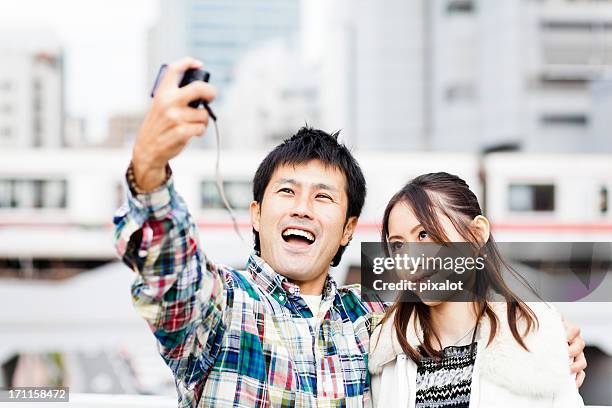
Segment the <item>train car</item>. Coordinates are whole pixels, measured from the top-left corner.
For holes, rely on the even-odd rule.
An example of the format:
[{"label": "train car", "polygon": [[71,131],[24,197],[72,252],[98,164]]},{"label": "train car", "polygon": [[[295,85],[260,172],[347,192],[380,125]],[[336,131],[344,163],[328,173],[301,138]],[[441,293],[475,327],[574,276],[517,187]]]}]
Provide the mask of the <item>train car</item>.
[{"label": "train car", "polygon": [[612,192],[612,155],[495,153],[484,157],[482,162],[486,195],[485,203],[488,216],[493,220],[493,227],[498,239],[502,241],[593,242],[612,242],[612,210],[610,201]]},{"label": "train car", "polygon": [[[368,194],[355,238],[338,270],[340,277],[344,277],[349,267],[359,265],[359,242],[379,240],[379,223],[388,200],[409,179],[426,172],[445,171],[462,176],[477,194],[493,224],[493,230],[499,241],[612,241],[612,211],[609,203],[612,186],[612,157],[608,155],[543,155],[516,153],[498,153],[485,156],[441,153],[364,153],[356,154],[367,180]],[[124,174],[131,153],[126,149],[63,149],[59,150],[4,150],[0,155],[0,257],[10,258],[115,259],[112,244],[112,215],[125,199]],[[208,253],[216,259],[240,267],[252,249],[252,239],[248,207],[252,197],[252,177],[266,152],[222,152],[220,171],[227,197],[236,215],[242,237],[238,236],[217,192],[215,173],[215,151],[189,149],[172,162],[176,188],[186,201],[197,224]]]},{"label": "train car", "polygon": [[[93,149],[66,149],[62,150],[46,150],[2,151],[0,157],[0,257],[18,258],[107,259],[114,259],[112,244],[112,215],[125,199],[124,176],[131,152],[125,150]],[[215,153],[211,151],[188,150],[172,162],[176,189],[186,201],[199,230],[207,253],[213,258],[235,266],[242,266],[252,248],[252,237],[248,207],[252,197],[252,178],[258,165],[265,156],[265,152],[222,152],[220,170],[226,194],[236,216],[242,237],[236,234],[228,213],[222,203],[216,189]],[[458,174],[465,178],[479,194],[481,190],[478,177],[478,160],[470,154],[396,153],[369,153],[357,155],[368,184],[368,194],[356,236],[338,270],[343,277],[348,267],[359,263],[359,241],[376,241],[379,236],[379,224],[386,202],[407,180],[422,173],[443,170]]]}]

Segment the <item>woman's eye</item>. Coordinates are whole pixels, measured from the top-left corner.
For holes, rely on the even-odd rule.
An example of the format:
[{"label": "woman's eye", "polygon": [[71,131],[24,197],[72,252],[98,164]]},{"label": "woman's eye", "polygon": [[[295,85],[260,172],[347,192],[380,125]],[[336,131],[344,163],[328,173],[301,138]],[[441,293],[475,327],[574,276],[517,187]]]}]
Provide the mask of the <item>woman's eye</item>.
[{"label": "woman's eye", "polygon": [[404,243],[400,241],[393,241],[395,242],[391,242],[390,244],[392,251],[397,251],[401,250],[402,247]]},{"label": "woman's eye", "polygon": [[418,237],[420,240],[424,240],[428,238],[428,235],[426,231],[422,230],[421,232],[420,230]]}]

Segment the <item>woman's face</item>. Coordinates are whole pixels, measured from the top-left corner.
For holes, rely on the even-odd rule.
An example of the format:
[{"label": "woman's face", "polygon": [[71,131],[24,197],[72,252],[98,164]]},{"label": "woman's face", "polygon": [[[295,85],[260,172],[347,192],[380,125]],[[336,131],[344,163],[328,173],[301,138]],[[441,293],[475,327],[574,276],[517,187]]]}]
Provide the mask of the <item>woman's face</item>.
[{"label": "woman's face", "polygon": [[[410,206],[405,202],[398,202],[392,209],[390,213],[388,226],[389,236],[388,240],[391,248],[394,248],[394,243],[435,243],[428,233],[420,223]],[[436,209],[436,214],[439,225],[448,239],[448,242],[466,242],[466,239],[461,236],[448,217]],[[439,292],[433,293],[425,291],[417,293],[425,304],[431,307],[443,302],[437,299],[446,295]],[[432,282],[444,281],[447,279],[453,280],[458,277],[457,274],[451,272],[450,274],[441,273],[437,273],[427,279]],[[418,272],[412,277],[420,283]],[[478,218],[473,221],[477,222]]]},{"label": "woman's face", "polygon": [[[408,204],[404,202],[399,202],[391,209],[389,220],[389,242],[413,243],[416,242],[434,242],[424,229]],[[449,242],[467,242],[455,228],[450,220],[436,209],[436,214],[441,227],[447,237]]]}]

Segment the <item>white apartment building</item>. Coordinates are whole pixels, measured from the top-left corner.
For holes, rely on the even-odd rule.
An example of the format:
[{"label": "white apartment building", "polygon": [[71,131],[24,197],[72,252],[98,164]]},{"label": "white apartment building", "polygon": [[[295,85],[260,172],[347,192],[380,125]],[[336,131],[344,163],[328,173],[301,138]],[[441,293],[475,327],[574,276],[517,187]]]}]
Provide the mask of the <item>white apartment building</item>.
[{"label": "white apartment building", "polygon": [[612,150],[612,142],[604,143],[595,126],[598,104],[602,96],[594,91],[594,83],[609,78],[612,59],[612,3],[608,1],[536,0],[510,0],[499,2],[488,0],[436,0],[431,19],[435,55],[433,59],[431,148],[437,150],[476,150],[497,145],[510,144],[532,152],[599,152]]},{"label": "white apartment building", "polygon": [[411,1],[392,0],[377,2],[363,0],[326,2],[321,0],[303,1],[306,17],[304,25],[304,45],[309,60],[318,65],[322,124],[327,129],[343,129],[346,141],[353,147],[369,150],[418,150],[426,147],[429,122],[427,109],[428,85],[425,55],[427,51],[426,25],[428,4],[425,0]]},{"label": "white apartment building", "polygon": [[0,57],[3,61],[0,65],[0,147],[21,147],[25,148],[58,147],[65,145],[63,138],[64,93],[63,86],[63,54],[58,40],[51,34],[47,32],[3,30],[0,36]]},{"label": "white apartment building", "polygon": [[[326,34],[311,41],[326,40],[317,49],[323,74],[321,86],[322,105],[333,106],[340,114],[328,117],[326,123],[339,122],[337,126],[349,128],[354,144],[361,149],[391,150],[478,151],[492,146],[508,145],[534,152],[591,152],[612,151],[612,138],[602,136],[599,116],[606,115],[597,105],[606,99],[603,85],[612,78],[612,2],[605,0],[421,0],[415,1],[387,0],[375,3],[358,0],[350,2],[335,1],[334,6],[320,7],[321,19],[331,22],[320,27]],[[317,24],[319,19],[311,17],[310,24]],[[322,15],[331,12],[333,17]]]}]

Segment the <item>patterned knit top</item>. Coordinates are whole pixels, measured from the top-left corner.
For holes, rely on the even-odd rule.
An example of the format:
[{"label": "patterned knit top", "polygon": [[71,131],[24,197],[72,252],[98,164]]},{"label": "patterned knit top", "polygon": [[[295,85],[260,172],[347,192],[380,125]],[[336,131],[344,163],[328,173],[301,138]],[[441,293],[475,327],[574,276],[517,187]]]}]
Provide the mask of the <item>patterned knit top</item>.
[{"label": "patterned knit top", "polygon": [[[476,356],[476,342],[471,345],[444,347],[442,359],[435,359],[427,357],[422,357],[417,368],[416,391],[416,408],[468,408],[470,399],[472,375]],[[419,352],[423,355],[423,349]]]}]

